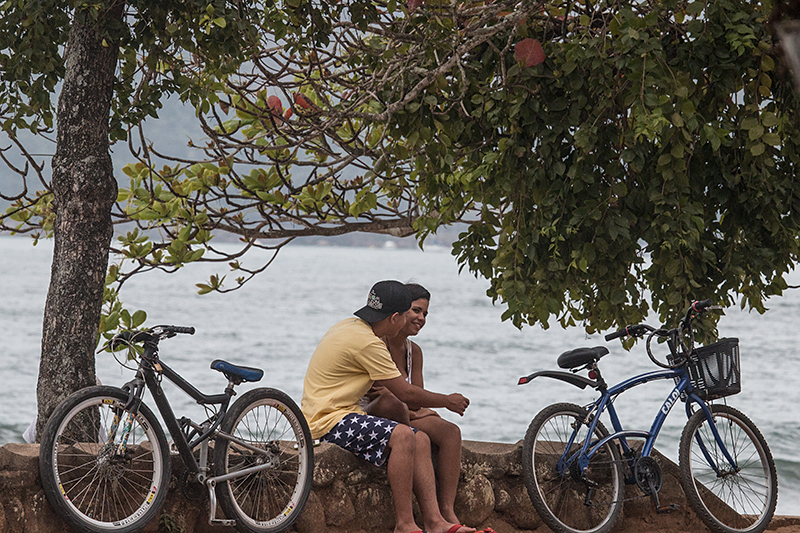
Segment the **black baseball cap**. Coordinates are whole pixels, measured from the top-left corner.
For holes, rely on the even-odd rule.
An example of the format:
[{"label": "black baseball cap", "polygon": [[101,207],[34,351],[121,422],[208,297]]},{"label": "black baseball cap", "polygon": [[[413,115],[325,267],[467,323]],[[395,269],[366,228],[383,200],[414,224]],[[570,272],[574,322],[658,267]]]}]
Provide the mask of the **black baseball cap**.
[{"label": "black baseball cap", "polygon": [[353,313],[360,318],[371,324],[384,319],[395,313],[403,313],[410,309],[412,302],[412,294],[402,282],[391,280],[377,282],[371,289],[365,306]]}]

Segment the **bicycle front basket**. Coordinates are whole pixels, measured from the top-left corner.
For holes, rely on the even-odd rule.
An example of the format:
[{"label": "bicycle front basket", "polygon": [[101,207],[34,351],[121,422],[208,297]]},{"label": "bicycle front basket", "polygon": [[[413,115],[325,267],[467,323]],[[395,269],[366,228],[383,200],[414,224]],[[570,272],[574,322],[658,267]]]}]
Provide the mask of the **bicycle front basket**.
[{"label": "bicycle front basket", "polygon": [[688,367],[691,381],[695,393],[705,400],[711,400],[739,393],[741,391],[740,372],[739,338],[726,338],[712,344],[696,348],[691,354]]}]

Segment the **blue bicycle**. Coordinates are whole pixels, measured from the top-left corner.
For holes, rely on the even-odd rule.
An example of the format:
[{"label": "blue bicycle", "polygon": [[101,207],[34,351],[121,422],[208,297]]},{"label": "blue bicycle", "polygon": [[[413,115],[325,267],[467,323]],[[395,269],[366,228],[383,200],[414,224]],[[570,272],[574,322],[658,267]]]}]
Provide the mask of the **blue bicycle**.
[{"label": "blue bicycle", "polygon": [[[650,359],[663,369],[635,376],[613,386],[605,382],[598,366],[599,360],[609,352],[605,347],[581,348],[563,353],[558,358],[558,366],[571,372],[541,371],[519,379],[521,385],[540,377],[556,378],[583,389],[590,387],[600,392],[598,399],[584,407],[575,404],[559,403],[544,408],[532,421],[525,436],[523,450],[523,472],[527,490],[533,505],[547,526],[556,533],[604,533],[611,530],[620,514],[625,500],[643,494],[652,498],[658,512],[674,510],[674,506],[661,504],[658,496],[663,480],[661,468],[651,454],[657,437],[667,416],[676,404],[683,401],[688,419],[680,439],[679,464],[682,486],[690,505],[703,522],[715,533],[757,533],[765,530],[773,516],[777,501],[777,479],[774,461],[765,439],[752,421],[739,411],[725,404],[712,401],[740,392],[738,339],[724,339],[706,346],[694,348],[693,320],[713,307],[710,300],[693,302],[676,329],[657,329],[645,324],[629,326],[605,337],[607,341],[626,336],[641,337],[647,335],[646,348]],[[638,385],[661,379],[675,381],[675,386],[664,401],[648,431],[623,429],[614,406],[615,399],[624,392]],[[652,354],[652,339],[665,339],[670,353],[662,363]],[[608,413],[614,432],[610,433],[599,420],[602,413]],[[632,447],[627,439],[643,439],[642,447]],[[637,486],[641,493],[629,493],[625,486]],[[588,378],[576,373],[588,369]]]}]

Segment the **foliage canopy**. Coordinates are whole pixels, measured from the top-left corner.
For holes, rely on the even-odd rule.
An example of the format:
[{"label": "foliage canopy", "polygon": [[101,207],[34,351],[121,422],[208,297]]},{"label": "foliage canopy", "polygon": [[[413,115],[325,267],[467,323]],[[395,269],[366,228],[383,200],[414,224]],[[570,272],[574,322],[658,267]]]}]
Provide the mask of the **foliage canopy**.
[{"label": "foliage canopy", "polygon": [[[570,2],[518,0],[448,2],[443,0],[306,2],[294,1],[195,2],[132,2],[121,50],[120,83],[111,120],[116,139],[127,139],[139,162],[123,169],[130,183],[120,189],[116,219],[139,227],[120,236],[114,248],[127,262],[110,267],[108,283],[122,283],[132,271],[177,267],[193,261],[225,261],[237,272],[234,288],[267,266],[245,267],[244,251],[254,246],[278,249],[296,236],[368,231],[425,237],[445,224],[467,224],[452,251],[465,267],[491,281],[489,295],[508,307],[503,317],[521,324],[583,324],[589,332],[640,321],[651,309],[670,321],[695,297],[729,304],[742,295],[742,303],[763,312],[765,298],[786,290],[785,276],[798,257],[800,187],[795,179],[800,139],[791,82],[778,74],[777,50],[767,24],[769,6],[745,1],[619,0]],[[58,79],[60,40],[17,61],[7,50],[26,50],[21,41],[0,43],[5,66],[0,93],[4,130],[50,128],[49,95]],[[197,159],[171,158],[166,147],[150,146],[139,119],[157,113],[161,96],[173,91],[195,107],[208,139],[197,143]],[[47,195],[21,194],[2,224],[21,231],[48,222]],[[213,247],[213,235],[222,230],[242,237],[242,251],[232,255]],[[223,277],[213,276],[199,291],[228,290]],[[64,10],[47,21],[62,32],[69,20]],[[23,23],[21,10],[13,9],[19,20],[1,19],[9,28]],[[163,240],[145,231],[158,228]],[[212,46],[204,39],[221,33]]]}]

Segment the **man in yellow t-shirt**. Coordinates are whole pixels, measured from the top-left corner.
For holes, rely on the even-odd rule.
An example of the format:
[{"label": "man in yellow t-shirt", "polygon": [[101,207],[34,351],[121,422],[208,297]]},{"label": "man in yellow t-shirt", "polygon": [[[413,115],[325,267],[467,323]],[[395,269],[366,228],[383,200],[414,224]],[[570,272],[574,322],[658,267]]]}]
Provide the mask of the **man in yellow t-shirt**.
[{"label": "man in yellow t-shirt", "polygon": [[424,530],[430,533],[472,533],[475,529],[448,522],[441,515],[438,504],[431,455],[430,441],[425,433],[391,420],[367,415],[359,405],[361,399],[376,380],[381,380],[384,386],[411,408],[430,407],[444,407],[462,416],[470,401],[459,393],[445,395],[431,392],[410,384],[402,377],[381,337],[394,337],[405,324],[412,300],[409,290],[399,281],[380,281],[372,287],[365,306],[354,313],[357,318],[345,319],[332,327],[323,337],[310,360],[304,383],[302,410],[309,424],[313,438],[333,443],[378,466],[385,466],[394,498],[396,517],[395,533],[422,532],[413,519],[412,493],[416,494],[423,516]]}]

